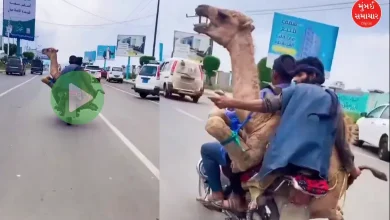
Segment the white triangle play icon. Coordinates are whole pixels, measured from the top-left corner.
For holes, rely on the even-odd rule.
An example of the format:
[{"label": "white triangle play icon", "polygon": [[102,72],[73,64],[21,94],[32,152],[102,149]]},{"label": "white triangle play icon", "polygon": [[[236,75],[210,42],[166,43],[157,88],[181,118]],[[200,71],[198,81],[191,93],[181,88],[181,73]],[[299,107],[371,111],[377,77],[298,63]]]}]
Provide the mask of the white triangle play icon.
[{"label": "white triangle play icon", "polygon": [[71,83],[69,85],[69,112],[72,112],[76,110],[80,107],[84,105],[93,99],[92,95],[84,91],[75,85]]}]

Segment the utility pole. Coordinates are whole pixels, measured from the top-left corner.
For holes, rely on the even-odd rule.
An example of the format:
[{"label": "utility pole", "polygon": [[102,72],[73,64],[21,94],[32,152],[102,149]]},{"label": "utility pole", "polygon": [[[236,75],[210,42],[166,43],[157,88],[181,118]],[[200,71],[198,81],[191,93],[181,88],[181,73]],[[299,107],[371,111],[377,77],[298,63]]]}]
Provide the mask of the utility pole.
[{"label": "utility pole", "polygon": [[8,25],[6,29],[7,29],[7,35],[8,43],[7,50],[7,54],[8,58],[9,56],[10,51],[9,53],[10,50],[10,41],[9,37],[10,39],[10,34],[11,30],[12,30],[10,25],[10,21],[8,19]]},{"label": "utility pole", "polygon": [[[186,18],[191,18],[198,17],[199,21],[198,20],[199,24],[202,23],[201,16],[195,15],[191,15],[191,16],[187,14],[186,13]],[[208,18],[206,18],[206,23],[208,23]]]},{"label": "utility pole", "polygon": [[157,0],[157,10],[156,14],[155,27],[154,34],[153,49],[152,55],[154,58],[155,54],[156,40],[157,34],[158,24],[159,12],[160,4],[160,0]]},{"label": "utility pole", "polygon": [[[190,17],[187,13],[186,15],[186,18],[190,18],[199,17],[199,24],[203,22],[202,21],[201,16],[195,15],[191,15]],[[210,40],[210,46],[207,50],[207,54],[211,53],[213,51],[211,51],[213,47],[213,42],[211,38]],[[208,18],[206,18],[206,23],[208,23]]]}]

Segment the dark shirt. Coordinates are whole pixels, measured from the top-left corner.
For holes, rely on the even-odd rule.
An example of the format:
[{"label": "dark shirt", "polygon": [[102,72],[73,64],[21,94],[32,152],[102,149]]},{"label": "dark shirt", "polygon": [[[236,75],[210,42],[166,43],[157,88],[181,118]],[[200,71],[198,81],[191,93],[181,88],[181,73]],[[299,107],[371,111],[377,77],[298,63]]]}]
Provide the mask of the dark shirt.
[{"label": "dark shirt", "polygon": [[[339,107],[338,112],[338,117],[339,119],[336,134],[335,144],[336,150],[337,151],[340,158],[340,160],[347,172],[349,173],[355,168],[354,161],[354,156],[348,143],[345,136],[345,127],[343,111],[342,111],[341,107]],[[269,96],[264,99],[266,110],[261,112],[269,113],[273,113],[278,111],[282,109],[282,102],[281,95],[277,96]]]},{"label": "dark shirt", "polygon": [[61,71],[61,75],[74,71],[80,67],[80,66],[75,64],[71,64],[67,66]]}]

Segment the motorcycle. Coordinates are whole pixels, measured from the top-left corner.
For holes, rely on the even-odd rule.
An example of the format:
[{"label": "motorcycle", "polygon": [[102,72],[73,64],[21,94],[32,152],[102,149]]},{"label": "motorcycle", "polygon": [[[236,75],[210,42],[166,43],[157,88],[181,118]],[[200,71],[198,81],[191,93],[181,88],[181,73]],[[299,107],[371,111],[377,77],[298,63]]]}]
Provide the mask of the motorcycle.
[{"label": "motorcycle", "polygon": [[[316,194],[310,193],[303,189],[298,182],[295,176],[286,175],[276,180],[268,189],[267,189],[262,197],[257,200],[257,209],[249,210],[239,213],[228,210],[219,210],[226,215],[225,220],[310,220],[310,214],[308,206],[311,198],[318,198],[326,195],[324,194]],[[207,182],[207,176],[204,169],[202,159],[200,159],[196,167],[199,177],[199,182],[198,189],[200,197],[205,198],[212,192]],[[232,192],[225,174],[221,167],[221,179],[225,198],[227,198]],[[255,168],[243,173],[242,175],[248,175],[253,176],[253,172],[258,169]],[[249,205],[250,199],[249,190],[246,192],[246,199]],[[242,183],[249,180],[249,179],[244,180],[241,178]],[[304,175],[310,175],[307,173],[302,173]],[[300,202],[296,202],[299,197]],[[206,204],[202,204],[207,208],[208,208]]]}]

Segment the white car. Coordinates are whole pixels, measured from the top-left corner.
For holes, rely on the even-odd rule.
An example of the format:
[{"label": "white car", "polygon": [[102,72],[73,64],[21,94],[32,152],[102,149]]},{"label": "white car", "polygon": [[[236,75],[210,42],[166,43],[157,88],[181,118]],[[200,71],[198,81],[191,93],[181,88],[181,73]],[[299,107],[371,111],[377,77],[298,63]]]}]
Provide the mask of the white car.
[{"label": "white car", "polygon": [[173,94],[178,94],[182,99],[186,96],[191,97],[194,103],[197,103],[200,98],[203,94],[204,90],[203,83],[204,75],[202,67],[199,63],[193,61],[188,59],[176,58],[171,58],[164,61],[161,68],[161,79],[159,87],[160,87],[164,94],[164,97],[169,98]]},{"label": "white car", "polygon": [[99,83],[101,79],[101,71],[99,66],[87,65],[86,65],[84,69],[85,71],[89,73],[94,77],[96,78]]},{"label": "white car", "polygon": [[107,80],[109,82],[116,81],[120,83],[123,83],[124,78],[123,74],[123,70],[122,67],[110,67],[107,73],[106,81]]},{"label": "white car", "polygon": [[141,67],[141,68],[135,80],[135,83],[133,88],[135,92],[139,93],[140,97],[145,99],[147,95],[150,95],[159,96],[160,88],[159,89],[160,77],[160,65],[158,64],[146,64]]},{"label": "white car", "polygon": [[367,114],[366,112],[361,114],[363,117],[359,119],[356,123],[359,129],[359,145],[361,145],[365,142],[373,146],[378,148],[378,155],[381,160],[389,161],[389,139],[388,141],[389,134],[389,104],[385,104],[379,106],[375,108]]}]

